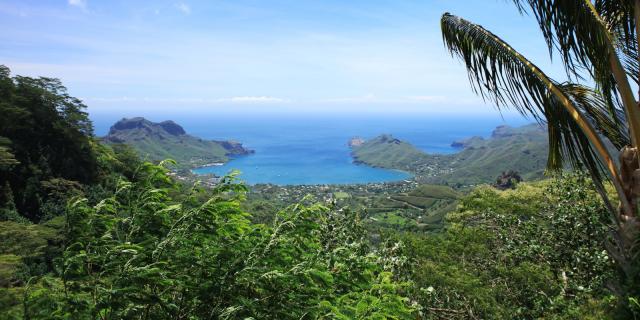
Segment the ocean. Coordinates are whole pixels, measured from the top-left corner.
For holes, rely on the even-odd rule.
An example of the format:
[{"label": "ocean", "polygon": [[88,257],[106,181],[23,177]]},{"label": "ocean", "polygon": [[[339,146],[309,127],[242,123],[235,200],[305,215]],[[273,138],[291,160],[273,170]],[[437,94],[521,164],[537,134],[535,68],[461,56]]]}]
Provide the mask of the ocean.
[{"label": "ocean", "polygon": [[[235,114],[225,114],[197,115],[182,114],[164,115],[141,115],[152,121],[174,120],[192,135],[207,139],[240,141],[248,148],[255,150],[255,154],[238,157],[224,165],[194,169],[195,173],[213,173],[221,176],[235,169],[243,173],[239,177],[249,184],[270,183],[281,185],[320,184],[347,184],[398,181],[412,177],[409,173],[353,164],[347,142],[356,135],[367,139],[382,134],[391,134],[395,137],[408,142],[425,152],[445,154],[456,152],[451,146],[452,141],[473,136],[488,137],[497,125],[519,126],[532,122],[516,115],[502,117],[497,113],[469,116],[457,115],[403,114]],[[116,115],[90,115],[94,123],[96,134],[101,136],[106,134],[110,125],[123,117]]]}]

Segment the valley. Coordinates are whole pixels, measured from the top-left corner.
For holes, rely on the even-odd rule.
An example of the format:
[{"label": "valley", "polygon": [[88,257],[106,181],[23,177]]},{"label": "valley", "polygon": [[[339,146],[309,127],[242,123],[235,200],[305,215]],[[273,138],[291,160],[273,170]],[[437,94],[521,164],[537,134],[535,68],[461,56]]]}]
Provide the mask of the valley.
[{"label": "valley", "polygon": [[[527,181],[541,179],[547,152],[546,131],[537,125],[533,124],[519,127],[497,126],[488,138],[474,136],[451,142],[452,147],[459,149],[452,154],[436,154],[424,152],[411,144],[386,133],[368,140],[358,137],[349,140],[347,144],[356,167],[374,167],[409,172],[413,175],[399,181],[351,183],[286,184],[260,183],[251,185],[245,206],[257,220],[277,214],[277,209],[297,203],[308,197],[333,206],[364,211],[369,225],[385,228],[404,230],[438,231],[442,228],[444,216],[455,209],[459,199],[476,185],[493,183],[501,173],[513,170]],[[213,169],[221,173],[222,166],[230,157],[245,156],[254,157],[254,151],[243,148],[241,143],[223,141],[205,140],[187,134],[180,125],[172,121],[156,123],[140,118],[123,119],[112,126],[104,141],[111,144],[124,143],[134,148],[144,158],[155,161],[167,159],[178,160],[172,175],[183,183],[199,182],[213,189],[220,181],[221,175],[201,174]],[[233,168],[239,159],[227,163],[226,167]],[[295,167],[296,163],[292,160],[287,170]],[[321,175],[331,175],[331,172],[317,172]]]},{"label": "valley", "polygon": [[0,100],[0,320],[321,320],[640,319],[640,100],[640,1],[414,1],[209,1],[205,0],[137,1],[62,0],[48,1],[0,0]]}]

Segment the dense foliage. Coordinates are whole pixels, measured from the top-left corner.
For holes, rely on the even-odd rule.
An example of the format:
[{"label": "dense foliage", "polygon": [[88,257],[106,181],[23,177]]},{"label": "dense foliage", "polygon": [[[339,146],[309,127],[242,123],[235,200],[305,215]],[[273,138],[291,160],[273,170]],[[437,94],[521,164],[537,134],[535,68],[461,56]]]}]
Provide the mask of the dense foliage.
[{"label": "dense foliage", "polygon": [[62,256],[54,262],[52,271],[43,276],[26,278],[17,269],[8,272],[12,283],[22,285],[3,289],[5,307],[11,317],[38,319],[62,319],[70,317],[81,319],[233,319],[237,318],[306,319],[326,318],[367,319],[386,318],[411,319],[412,309],[402,294],[409,284],[399,281],[399,275],[394,273],[396,262],[404,260],[390,251],[376,252],[367,245],[366,234],[357,215],[347,211],[337,212],[318,205],[296,205],[280,211],[270,226],[250,223],[249,215],[239,208],[246,187],[228,178],[211,192],[209,200],[202,202],[196,199],[204,190],[194,188],[186,195],[175,201],[169,194],[177,187],[166,174],[166,169],[146,163],[136,174],[137,182],[122,181],[113,195],[91,206],[83,197],[71,202],[64,218],[64,227],[59,231],[64,240],[61,246]]},{"label": "dense foliage", "polygon": [[[547,164],[548,170],[561,171],[568,165],[587,169],[606,204],[612,220],[611,236],[607,238],[607,251],[618,267],[619,279],[611,287],[619,298],[619,311],[628,310],[630,305],[637,309],[640,294],[640,217],[638,207],[638,198],[640,194],[640,124],[639,101],[634,89],[640,84],[640,33],[640,0],[614,0],[578,1],[574,0],[513,0],[520,14],[531,14],[535,19],[549,50],[550,58],[557,54],[566,72],[567,81],[561,82],[550,77],[532,61],[498,36],[480,25],[445,12],[440,20],[444,44],[450,53],[464,62],[474,91],[500,109],[512,108],[525,115],[547,125],[549,150]],[[618,204],[617,209],[603,187],[604,181],[613,184]]]},{"label": "dense foliage", "polygon": [[406,245],[405,252],[413,262],[411,269],[415,287],[411,296],[424,306],[426,318],[562,318],[571,319],[588,317],[599,319],[610,317],[611,294],[604,285],[615,278],[613,262],[604,249],[603,243],[608,233],[607,211],[588,180],[581,175],[570,175],[563,178],[530,184],[519,184],[515,190],[501,191],[488,187],[479,187],[462,200],[458,209],[447,216],[447,230],[440,234],[419,235],[411,233],[392,237],[402,240]]},{"label": "dense foliage", "polygon": [[85,183],[96,182],[98,175],[96,155],[92,146],[92,124],[83,110],[85,107],[79,99],[69,96],[59,80],[47,78],[11,77],[8,67],[0,66],[0,136],[0,209],[0,219],[20,215],[32,221],[39,221],[50,207],[57,205],[57,198],[68,193],[72,193],[79,187],[76,182]]},{"label": "dense foliage", "polygon": [[[2,78],[0,107],[3,114],[0,148],[0,319],[379,319],[610,318],[616,315],[613,305],[627,305],[625,316],[640,316],[640,305],[634,295],[623,301],[608,286],[621,277],[604,245],[612,230],[606,208],[594,190],[592,182],[579,173],[540,182],[516,184],[513,190],[500,191],[489,186],[475,187],[468,196],[445,186],[409,184],[392,187],[322,187],[317,201],[296,193],[268,193],[271,187],[263,185],[261,196],[247,202],[248,188],[229,176],[210,189],[176,182],[166,166],[173,162],[142,163],[134,150],[124,145],[105,146],[94,140],[81,102],[69,96],[57,80],[10,77],[7,69],[0,69]],[[446,217],[444,230],[428,227]]]}]

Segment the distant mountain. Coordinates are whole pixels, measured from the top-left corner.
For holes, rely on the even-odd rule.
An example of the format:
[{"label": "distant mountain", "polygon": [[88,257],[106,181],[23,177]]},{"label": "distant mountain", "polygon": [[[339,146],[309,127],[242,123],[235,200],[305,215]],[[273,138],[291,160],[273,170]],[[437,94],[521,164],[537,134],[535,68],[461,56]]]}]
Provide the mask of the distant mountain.
[{"label": "distant mountain", "polygon": [[511,170],[517,171],[526,180],[541,178],[546,167],[548,152],[548,138],[546,129],[536,124],[515,128],[507,126],[500,126],[495,129],[489,139],[476,139],[467,144],[462,151],[451,156],[451,160],[446,167],[451,170],[429,180],[433,182],[447,181],[453,183],[471,184],[493,182],[503,172]]},{"label": "distant mountain", "polygon": [[157,161],[170,158],[176,160],[181,167],[196,167],[214,163],[221,163],[229,161],[229,156],[250,154],[254,152],[243,147],[241,143],[234,141],[226,141],[204,140],[190,135],[178,124],[170,120],[156,123],[141,117],[124,118],[113,125],[108,134],[103,139],[106,143],[113,144],[121,143],[130,145],[138,151],[142,157]]},{"label": "distant mountain", "polygon": [[493,132],[490,138],[473,137],[455,142],[451,146],[462,148],[460,152],[450,155],[428,154],[403,141],[396,139],[389,135],[382,135],[365,142],[360,146],[352,148],[352,155],[355,162],[362,163],[373,166],[398,169],[413,172],[419,181],[429,183],[442,183],[467,185],[494,182],[495,178],[505,171],[512,170],[517,171],[526,181],[542,177],[546,165],[548,149],[547,133],[545,129],[536,124],[521,127],[515,128],[507,126],[499,126]]},{"label": "distant mountain", "polygon": [[407,142],[402,141],[388,134],[384,134],[367,141],[361,142],[360,144],[352,146],[352,154],[355,163],[361,163],[376,167],[393,168],[407,170],[424,163],[430,160],[430,156]]}]

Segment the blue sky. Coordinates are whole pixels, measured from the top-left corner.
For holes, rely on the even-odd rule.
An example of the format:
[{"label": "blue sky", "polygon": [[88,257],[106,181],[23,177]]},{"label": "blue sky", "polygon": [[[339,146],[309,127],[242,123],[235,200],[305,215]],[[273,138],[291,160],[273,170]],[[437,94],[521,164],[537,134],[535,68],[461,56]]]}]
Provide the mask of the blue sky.
[{"label": "blue sky", "polygon": [[493,107],[486,105],[471,92],[463,65],[444,50],[440,34],[439,17],[447,11],[483,25],[505,39],[553,76],[562,78],[562,68],[550,63],[546,47],[532,18],[520,16],[511,2],[504,0],[367,0],[288,1],[256,0],[159,1],[81,0],[0,0],[0,63],[9,66],[14,74],[60,78],[72,94],[83,99],[92,113],[142,113],[169,109],[196,112],[205,110],[217,112],[279,112],[286,111],[369,112],[496,113]]}]

